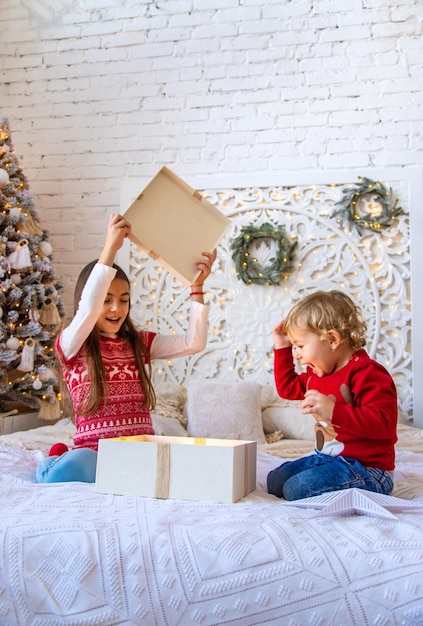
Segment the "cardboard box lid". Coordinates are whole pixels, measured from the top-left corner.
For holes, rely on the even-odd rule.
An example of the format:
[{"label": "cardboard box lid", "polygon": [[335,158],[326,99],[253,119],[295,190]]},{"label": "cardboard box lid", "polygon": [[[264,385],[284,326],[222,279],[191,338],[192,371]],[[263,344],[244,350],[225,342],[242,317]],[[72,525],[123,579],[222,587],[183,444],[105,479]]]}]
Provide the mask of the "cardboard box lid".
[{"label": "cardboard box lid", "polygon": [[163,167],[124,213],[125,218],[132,224],[132,241],[187,286],[193,284],[199,273],[195,264],[200,259],[203,251],[210,252],[217,246],[230,224],[230,220],[196,191],[166,167]]}]

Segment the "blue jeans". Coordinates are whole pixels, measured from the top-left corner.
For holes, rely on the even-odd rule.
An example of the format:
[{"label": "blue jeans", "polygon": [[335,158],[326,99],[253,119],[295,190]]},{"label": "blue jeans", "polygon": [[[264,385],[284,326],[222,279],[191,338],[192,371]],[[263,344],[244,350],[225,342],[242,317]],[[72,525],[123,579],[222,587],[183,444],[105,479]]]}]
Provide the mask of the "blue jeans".
[{"label": "blue jeans", "polygon": [[60,456],[52,456],[42,459],[39,463],[36,470],[36,482],[41,483],[72,482],[84,482],[91,483],[95,482],[96,474],[97,452],[89,448],[77,448],[68,451]]},{"label": "blue jeans", "polygon": [[267,477],[268,492],[276,496],[290,501],[314,496],[333,491],[357,488],[389,495],[393,489],[393,481],[389,472],[374,468],[365,467],[356,459],[340,456],[331,456],[317,452],[293,461],[287,461],[269,473]]}]

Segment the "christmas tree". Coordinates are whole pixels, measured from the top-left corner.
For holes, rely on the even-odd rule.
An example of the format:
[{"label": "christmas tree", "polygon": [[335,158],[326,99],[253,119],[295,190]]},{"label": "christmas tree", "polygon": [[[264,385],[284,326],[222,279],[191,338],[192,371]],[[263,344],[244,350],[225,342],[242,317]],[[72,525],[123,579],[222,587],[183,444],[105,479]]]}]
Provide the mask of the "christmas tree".
[{"label": "christmas tree", "polygon": [[60,294],[63,287],[52,265],[52,247],[48,240],[48,232],[40,228],[33,198],[12,144],[8,120],[0,116],[0,412],[38,410],[41,418],[55,420],[61,415],[59,374],[56,365],[54,343],[64,317],[64,309]]}]

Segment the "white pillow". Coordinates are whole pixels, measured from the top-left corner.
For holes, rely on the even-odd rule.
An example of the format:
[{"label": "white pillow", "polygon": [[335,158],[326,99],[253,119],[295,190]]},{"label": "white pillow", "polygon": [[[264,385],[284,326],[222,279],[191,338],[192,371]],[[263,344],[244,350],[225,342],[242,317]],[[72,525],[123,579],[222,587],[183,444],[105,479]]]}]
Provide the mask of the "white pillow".
[{"label": "white pillow", "polygon": [[278,431],[282,432],[285,439],[297,439],[313,441],[315,437],[314,430],[315,419],[310,415],[305,415],[301,413],[300,402],[282,403],[284,404],[268,406],[262,411],[262,417],[264,432],[268,434]]},{"label": "white pillow", "polygon": [[151,417],[154,430],[156,435],[166,436],[187,437],[188,433],[179,420],[174,418],[168,417],[154,413],[151,413]]},{"label": "white pillow", "polygon": [[279,402],[280,398],[278,395],[274,386],[266,384],[262,385],[261,398],[261,404],[262,410],[268,406],[272,405]]},{"label": "white pillow", "polygon": [[260,444],[265,443],[261,413],[261,385],[253,382],[239,382],[235,383],[205,380],[192,382],[187,385],[187,428],[189,436],[213,438],[256,441]]},{"label": "white pillow", "polygon": [[171,383],[160,383],[155,386],[156,398],[156,405],[153,412],[157,415],[178,420],[184,428],[186,425],[186,417],[184,417],[184,408],[186,400],[186,388],[182,386]]}]

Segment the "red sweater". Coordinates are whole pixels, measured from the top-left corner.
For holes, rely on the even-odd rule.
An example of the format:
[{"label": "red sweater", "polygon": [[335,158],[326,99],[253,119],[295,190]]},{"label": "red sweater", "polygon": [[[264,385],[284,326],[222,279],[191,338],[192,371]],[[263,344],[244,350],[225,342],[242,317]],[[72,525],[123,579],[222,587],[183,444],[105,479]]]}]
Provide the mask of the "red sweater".
[{"label": "red sweater", "polygon": [[[154,434],[151,417],[149,410],[141,405],[144,399],[134,355],[131,345],[120,337],[115,337],[100,336],[100,348],[106,372],[107,394],[107,402],[100,405],[96,413],[88,417],[82,416],[75,412],[76,433],[74,439],[74,448],[83,447],[89,447],[97,450],[99,438],[104,438],[150,434]],[[66,361],[61,350],[59,340],[57,340],[56,347],[63,373],[74,407],[78,406],[88,397],[90,385],[82,349],[72,358]],[[149,352],[155,333],[142,331],[143,341]]]},{"label": "red sweater", "polygon": [[384,367],[369,357],[365,350],[361,349],[354,354],[347,365],[335,372],[319,378],[309,367],[301,374],[296,373],[291,347],[274,350],[274,372],[276,387],[279,395],[285,399],[302,400],[307,389],[314,389],[333,398],[335,402],[332,418],[332,425],[335,431],[335,437],[340,449],[336,454],[357,459],[365,466],[388,470],[393,470],[395,465],[395,454],[394,445],[397,440],[396,430],[397,422],[397,394],[393,379]]}]

